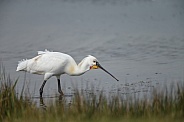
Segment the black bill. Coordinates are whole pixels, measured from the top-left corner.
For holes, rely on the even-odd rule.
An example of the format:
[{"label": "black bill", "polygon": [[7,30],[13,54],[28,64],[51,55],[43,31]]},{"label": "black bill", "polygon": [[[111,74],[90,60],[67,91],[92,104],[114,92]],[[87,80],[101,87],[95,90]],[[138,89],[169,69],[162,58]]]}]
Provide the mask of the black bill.
[{"label": "black bill", "polygon": [[118,81],[119,81],[117,78],[110,73],[105,69],[97,62],[96,65],[107,73],[112,76],[112,77]]}]

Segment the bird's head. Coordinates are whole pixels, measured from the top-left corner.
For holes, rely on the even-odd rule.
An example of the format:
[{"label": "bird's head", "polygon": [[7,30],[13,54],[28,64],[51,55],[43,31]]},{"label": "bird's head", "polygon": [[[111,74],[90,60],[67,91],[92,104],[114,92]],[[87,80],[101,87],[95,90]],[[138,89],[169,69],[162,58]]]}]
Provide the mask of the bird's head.
[{"label": "bird's head", "polygon": [[115,79],[118,81],[120,81],[118,79],[114,77],[114,76],[101,66],[98,60],[96,59],[98,58],[93,57],[95,56],[88,55],[87,59],[85,60],[87,60],[90,67],[90,70],[95,69],[99,69],[99,68],[103,70],[110,75]]},{"label": "bird's head", "polygon": [[98,69],[100,67],[96,64],[98,64],[98,61],[94,56],[88,55],[87,59],[86,59],[89,65],[89,69],[91,70],[92,69]]}]

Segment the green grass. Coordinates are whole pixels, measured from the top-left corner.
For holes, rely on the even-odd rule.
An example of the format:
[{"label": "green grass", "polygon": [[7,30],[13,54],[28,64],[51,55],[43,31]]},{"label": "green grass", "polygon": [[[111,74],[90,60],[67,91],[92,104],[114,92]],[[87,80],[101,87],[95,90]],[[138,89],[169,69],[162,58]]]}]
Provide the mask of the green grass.
[{"label": "green grass", "polygon": [[165,121],[169,122],[178,121],[184,121],[184,87],[180,85],[170,91],[165,88],[164,92],[159,92],[155,90],[152,95],[152,100],[144,99],[138,99],[134,102],[130,101],[125,101],[119,96],[112,96],[110,100],[105,96],[102,92],[97,95],[94,94],[86,95],[84,93],[80,93],[77,89],[75,94],[71,103],[66,102],[65,97],[61,100],[50,100],[47,104],[46,109],[39,107],[35,104],[33,99],[28,96],[18,95],[16,94],[15,87],[18,81],[18,78],[16,81],[12,81],[9,75],[6,74],[3,68],[1,68],[0,73],[0,121],[7,122],[18,122],[22,121],[31,122],[35,121],[38,122],[58,122],[62,121],[69,122],[109,122],[113,121],[120,122],[124,121],[127,122],[135,122],[133,121],[140,122],[144,121],[155,122],[161,122]]}]

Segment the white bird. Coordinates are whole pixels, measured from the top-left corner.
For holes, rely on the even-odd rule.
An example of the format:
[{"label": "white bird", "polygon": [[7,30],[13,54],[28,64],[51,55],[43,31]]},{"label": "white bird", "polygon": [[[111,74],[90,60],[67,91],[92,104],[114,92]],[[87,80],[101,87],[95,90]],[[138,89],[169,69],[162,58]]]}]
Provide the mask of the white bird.
[{"label": "white bird", "polygon": [[101,66],[98,61],[94,56],[89,55],[86,57],[77,65],[73,58],[70,55],[58,52],[51,52],[47,50],[43,51],[38,51],[38,56],[35,57],[31,59],[24,59],[21,61],[19,61],[18,66],[16,71],[24,71],[29,72],[35,74],[44,75],[44,81],[40,89],[40,97],[42,97],[43,89],[46,82],[50,77],[55,76],[56,76],[58,83],[58,91],[62,96],[63,94],[63,93],[61,89],[60,80],[60,75],[65,74],[67,74],[71,76],[76,76],[81,75],[90,70],[100,68],[106,72],[118,81],[118,79],[116,78]]}]

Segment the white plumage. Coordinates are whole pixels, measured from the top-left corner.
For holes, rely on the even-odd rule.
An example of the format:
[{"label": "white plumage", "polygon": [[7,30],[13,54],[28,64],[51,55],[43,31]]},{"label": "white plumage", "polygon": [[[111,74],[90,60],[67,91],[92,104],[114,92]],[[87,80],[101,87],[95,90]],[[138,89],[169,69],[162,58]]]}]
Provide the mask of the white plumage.
[{"label": "white plumage", "polygon": [[100,68],[102,69],[109,74],[118,81],[116,78],[107,71],[99,64],[97,59],[93,56],[90,55],[85,58],[77,65],[73,58],[70,55],[58,52],[51,52],[47,50],[43,51],[38,51],[38,56],[35,57],[31,59],[24,59],[20,61],[19,60],[18,66],[16,71],[24,71],[29,72],[35,74],[44,75],[44,81],[40,89],[40,97],[42,97],[43,89],[44,86],[46,82],[50,77],[55,76],[57,77],[58,81],[58,89],[59,93],[63,94],[60,84],[60,75],[64,74],[73,75],[80,75],[91,69],[96,69]]}]

